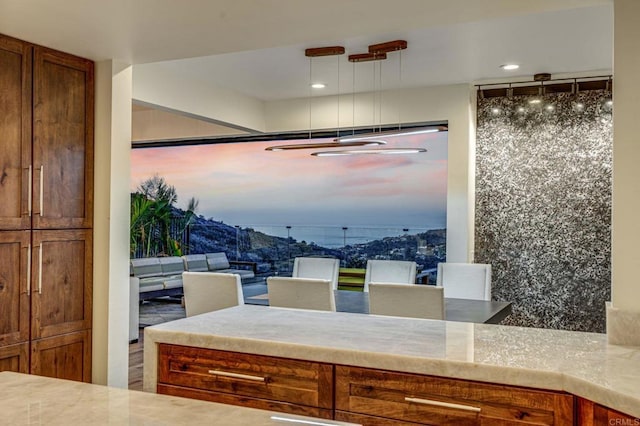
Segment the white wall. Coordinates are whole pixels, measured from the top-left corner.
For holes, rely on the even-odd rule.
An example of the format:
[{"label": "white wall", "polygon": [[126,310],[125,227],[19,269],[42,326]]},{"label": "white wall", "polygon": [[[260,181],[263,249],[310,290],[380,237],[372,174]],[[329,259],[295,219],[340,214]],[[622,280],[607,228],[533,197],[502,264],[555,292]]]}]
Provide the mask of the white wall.
[{"label": "white wall", "polygon": [[640,27],[637,23],[640,18],[640,2],[636,0],[615,0],[614,7],[614,123],[613,172],[612,237],[612,301],[615,308],[632,311],[640,312],[640,278],[638,274],[640,263],[640,221],[637,216],[640,209],[640,120],[638,120],[638,109],[640,105],[640,86],[638,82],[638,73],[640,69]]},{"label": "white wall", "polygon": [[[475,169],[475,87],[464,85],[428,87],[416,89],[382,92],[382,114],[379,113],[379,104],[375,107],[371,94],[357,95],[354,104],[352,95],[343,95],[340,100],[340,127],[345,128],[383,124],[396,124],[400,121],[405,123],[418,122],[448,122],[449,129],[448,140],[448,161],[447,234],[447,260],[454,262],[467,262],[473,259],[474,229],[473,224],[474,198],[473,185]],[[268,102],[265,109],[266,132],[276,132],[309,130],[309,99]],[[311,127],[315,129],[337,128],[338,120],[338,100],[336,96],[311,98]]]},{"label": "white wall", "polygon": [[171,67],[171,63],[163,64],[135,65],[133,76],[133,99],[172,111],[177,111],[186,116],[206,120],[215,123],[223,123],[241,130],[263,132],[265,127],[263,102],[228,89],[205,84],[194,79],[189,79],[173,73]]},{"label": "white wall", "polygon": [[246,132],[213,123],[198,120],[173,113],[156,109],[141,109],[144,108],[135,106],[132,115],[132,141],[150,141],[163,140],[194,139],[206,137],[217,136],[244,135]]},{"label": "white wall", "polygon": [[128,388],[128,369],[122,367],[128,365],[129,273],[129,197],[131,124],[132,71],[130,66],[107,61],[96,63],[95,79],[96,83],[94,222],[94,284],[93,293],[92,382],[123,388]]}]

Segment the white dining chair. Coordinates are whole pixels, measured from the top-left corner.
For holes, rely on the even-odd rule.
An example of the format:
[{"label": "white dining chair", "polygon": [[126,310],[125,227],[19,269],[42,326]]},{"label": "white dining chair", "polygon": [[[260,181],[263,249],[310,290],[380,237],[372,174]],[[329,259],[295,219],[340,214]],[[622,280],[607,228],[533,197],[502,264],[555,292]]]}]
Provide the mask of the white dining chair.
[{"label": "white dining chair", "polygon": [[437,280],[436,285],[444,288],[444,298],[452,298],[482,300],[491,301],[491,264],[465,263],[459,263],[448,262],[437,264]]},{"label": "white dining chair", "polygon": [[243,294],[240,276],[236,274],[204,272],[184,272],[182,277],[185,308],[187,317],[244,304]]},{"label": "white dining chair", "polygon": [[330,280],[313,279],[309,278],[281,277],[269,277],[267,280],[267,287],[269,302],[269,306],[278,307],[332,311],[336,310],[334,291]]},{"label": "white dining chair", "polygon": [[445,319],[443,287],[429,286],[430,285],[393,284],[372,282],[369,286],[369,314],[431,319],[436,319],[441,320]]},{"label": "white dining chair", "polygon": [[338,285],[338,281],[340,260],[335,258],[305,257],[296,257],[294,263],[292,277],[302,278],[323,279],[330,280],[332,284],[332,288],[336,290]]},{"label": "white dining chair", "polygon": [[389,284],[415,284],[416,278],[416,271],[417,267],[416,262],[412,261],[386,260],[368,260],[366,266],[364,287],[364,291],[368,292],[369,282],[383,282]]}]

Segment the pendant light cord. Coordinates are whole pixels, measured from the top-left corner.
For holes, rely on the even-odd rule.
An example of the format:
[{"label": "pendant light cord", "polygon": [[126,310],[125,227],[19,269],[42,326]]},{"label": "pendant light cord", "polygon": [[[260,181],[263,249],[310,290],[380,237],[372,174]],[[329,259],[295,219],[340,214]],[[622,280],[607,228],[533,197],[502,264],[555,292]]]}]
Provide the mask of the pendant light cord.
[{"label": "pendant light cord", "polygon": [[373,95],[372,114],[373,112],[372,121],[372,132],[376,132],[376,109],[377,91],[376,70],[376,61],[372,62],[373,72]]},{"label": "pendant light cord", "polygon": [[378,127],[380,133],[382,130],[382,101],[383,97],[382,88],[382,61],[378,61],[379,65],[379,100]]},{"label": "pendant light cord", "polygon": [[355,67],[355,62],[352,62],[352,135],[355,135],[355,95],[356,87],[355,82],[356,84]]},{"label": "pendant light cord", "polygon": [[311,100],[312,96],[312,64],[313,58],[309,56],[309,71],[308,94],[308,102],[309,124],[309,134],[308,138],[311,139],[312,137],[312,119],[311,121],[312,113],[312,104]]},{"label": "pendant light cord", "polygon": [[[402,86],[402,50],[401,50],[397,53],[399,53],[398,60],[399,65],[398,76],[398,89],[399,91]],[[401,130],[402,126],[401,117],[401,109],[402,105],[400,101],[400,96],[398,96],[398,103],[397,101],[398,109],[398,130]]]},{"label": "pendant light cord", "polygon": [[340,56],[336,56],[337,68],[337,117],[336,138],[340,138]]}]

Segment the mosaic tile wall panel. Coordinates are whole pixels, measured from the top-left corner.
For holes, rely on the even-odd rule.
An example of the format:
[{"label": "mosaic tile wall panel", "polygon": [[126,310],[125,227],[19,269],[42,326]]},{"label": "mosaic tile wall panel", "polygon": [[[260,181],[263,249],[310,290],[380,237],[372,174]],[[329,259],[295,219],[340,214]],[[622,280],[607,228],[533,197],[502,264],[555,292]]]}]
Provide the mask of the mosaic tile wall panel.
[{"label": "mosaic tile wall panel", "polygon": [[588,91],[576,96],[568,93],[547,95],[541,103],[529,103],[534,97],[523,97],[479,99],[476,157],[476,176],[475,259],[476,263],[491,263],[493,270],[493,299],[513,302],[513,313],[506,323],[513,325],[597,332],[605,332],[605,301],[610,300],[612,137],[612,106],[605,91]]}]

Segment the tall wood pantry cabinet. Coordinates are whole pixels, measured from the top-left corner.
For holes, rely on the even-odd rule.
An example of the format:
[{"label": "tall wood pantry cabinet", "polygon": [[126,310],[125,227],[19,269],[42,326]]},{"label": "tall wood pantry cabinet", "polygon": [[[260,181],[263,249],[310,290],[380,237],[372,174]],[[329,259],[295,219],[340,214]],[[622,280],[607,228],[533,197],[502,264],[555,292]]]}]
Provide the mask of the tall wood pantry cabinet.
[{"label": "tall wood pantry cabinet", "polygon": [[0,35],[0,369],[82,381],[91,381],[92,249],[93,187],[93,137],[94,91],[93,62],[9,37]]}]

